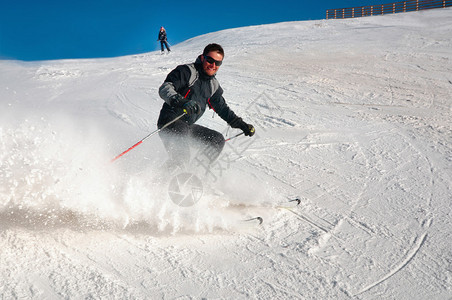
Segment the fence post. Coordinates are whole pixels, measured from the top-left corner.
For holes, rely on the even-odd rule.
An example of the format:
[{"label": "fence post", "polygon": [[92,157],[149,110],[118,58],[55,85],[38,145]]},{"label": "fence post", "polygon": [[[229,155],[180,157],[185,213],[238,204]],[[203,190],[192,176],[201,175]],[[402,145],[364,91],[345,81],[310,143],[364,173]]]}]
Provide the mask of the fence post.
[{"label": "fence post", "polygon": [[384,12],[384,6],[382,3],[381,8],[381,13],[383,16]]},{"label": "fence post", "polygon": [[406,2],[404,2],[403,12],[406,12]]},{"label": "fence post", "polygon": [[416,0],[416,11],[420,10],[419,9],[419,0]]}]

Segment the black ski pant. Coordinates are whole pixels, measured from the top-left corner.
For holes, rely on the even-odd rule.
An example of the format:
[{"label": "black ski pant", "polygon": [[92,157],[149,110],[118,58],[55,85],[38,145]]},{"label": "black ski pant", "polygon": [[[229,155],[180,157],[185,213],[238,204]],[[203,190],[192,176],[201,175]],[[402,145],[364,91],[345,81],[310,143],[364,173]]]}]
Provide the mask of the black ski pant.
[{"label": "black ski pant", "polygon": [[[195,124],[190,125],[181,120],[179,120],[159,132],[159,135],[172,162],[176,164],[186,165],[192,160],[204,166],[208,166],[218,158],[225,144],[225,138],[221,133],[203,126]],[[189,147],[191,147],[197,150],[192,154]]]},{"label": "black ski pant", "polygon": [[164,49],[164,45],[165,45],[167,50],[170,51],[171,51],[168,44],[166,40],[160,40],[161,46],[161,50],[163,53]]}]

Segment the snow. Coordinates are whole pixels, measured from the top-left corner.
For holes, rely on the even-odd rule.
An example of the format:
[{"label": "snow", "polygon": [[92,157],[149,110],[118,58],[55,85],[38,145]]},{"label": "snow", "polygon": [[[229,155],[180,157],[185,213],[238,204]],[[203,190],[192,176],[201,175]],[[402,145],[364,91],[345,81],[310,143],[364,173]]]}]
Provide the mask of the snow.
[{"label": "snow", "polygon": [[[0,299],[84,299],[381,299],[451,299],[451,295],[452,104],[452,8],[419,12],[354,19],[295,22],[232,29],[200,36],[174,46],[170,56],[155,52],[118,58],[32,62],[0,61]],[[158,136],[154,136],[113,163],[109,161],[154,130],[162,102],[157,92],[167,73],[179,64],[192,62],[209,42],[218,42],[226,48],[225,62],[217,75],[231,109],[257,128],[254,138],[240,136],[230,141],[208,174],[198,165],[195,175],[203,180],[202,196],[194,206],[180,207],[169,198],[168,184],[173,177],[161,167],[167,156]],[[199,123],[231,136],[238,134],[208,110]],[[242,221],[257,216],[265,218],[263,224]],[[287,202],[299,196],[301,203]]]}]

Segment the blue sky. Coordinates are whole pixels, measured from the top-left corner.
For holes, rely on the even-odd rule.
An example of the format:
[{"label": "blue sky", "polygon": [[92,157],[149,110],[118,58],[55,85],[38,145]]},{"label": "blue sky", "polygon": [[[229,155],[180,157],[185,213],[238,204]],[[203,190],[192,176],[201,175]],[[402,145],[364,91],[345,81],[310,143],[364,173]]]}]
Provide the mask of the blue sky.
[{"label": "blue sky", "polygon": [[379,0],[322,0],[250,1],[227,0],[219,1],[200,1],[174,0],[170,1],[132,0],[0,0],[0,59],[14,59],[27,61],[72,58],[112,57],[153,51],[158,49],[157,37],[160,26],[164,26],[168,34],[168,41],[173,45],[199,35],[224,29],[289,21],[325,19],[326,9],[370,5],[392,2]]}]

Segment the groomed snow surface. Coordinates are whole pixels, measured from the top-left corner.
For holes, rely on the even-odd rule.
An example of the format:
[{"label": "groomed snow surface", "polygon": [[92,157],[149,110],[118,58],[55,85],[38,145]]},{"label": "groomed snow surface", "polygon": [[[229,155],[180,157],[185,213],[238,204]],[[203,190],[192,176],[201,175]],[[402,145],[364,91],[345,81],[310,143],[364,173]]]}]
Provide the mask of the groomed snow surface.
[{"label": "groomed snow surface", "polygon": [[[174,46],[172,54],[149,53],[121,58],[38,62],[0,61],[0,299],[452,299],[451,193],[452,185],[452,12],[451,8],[357,19],[296,22],[232,29],[200,36]],[[210,42],[222,43],[226,52],[224,63],[217,75],[231,109],[257,128],[253,138],[241,136],[227,142],[221,157],[207,170],[195,159],[205,153],[192,149],[190,169],[175,170],[200,180],[180,182],[181,196],[192,195],[196,203],[190,206],[177,205],[170,193],[178,189],[168,185],[179,175],[163,167],[167,156],[159,137],[155,135],[113,163],[111,159],[155,130],[161,104],[157,89],[175,66],[193,61]],[[209,110],[199,122],[230,137],[238,133]],[[262,225],[245,219],[263,217]],[[299,197],[300,205],[287,201]]]}]

